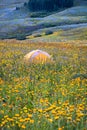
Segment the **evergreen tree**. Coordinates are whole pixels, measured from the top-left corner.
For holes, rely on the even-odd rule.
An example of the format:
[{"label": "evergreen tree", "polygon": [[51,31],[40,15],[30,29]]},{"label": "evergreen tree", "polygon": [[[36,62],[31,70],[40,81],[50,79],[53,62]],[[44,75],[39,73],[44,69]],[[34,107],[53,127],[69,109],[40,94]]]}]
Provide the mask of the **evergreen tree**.
[{"label": "evergreen tree", "polygon": [[28,5],[30,10],[34,11],[43,10],[52,11],[58,9],[58,8],[71,7],[73,6],[73,1],[75,0],[29,0]]}]

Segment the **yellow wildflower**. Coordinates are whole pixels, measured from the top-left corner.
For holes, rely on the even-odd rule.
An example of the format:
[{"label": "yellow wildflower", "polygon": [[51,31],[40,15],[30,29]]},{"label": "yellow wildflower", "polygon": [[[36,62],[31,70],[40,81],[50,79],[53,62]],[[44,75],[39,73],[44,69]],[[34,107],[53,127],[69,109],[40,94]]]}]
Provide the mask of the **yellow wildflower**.
[{"label": "yellow wildflower", "polygon": [[24,125],[22,125],[21,128],[24,129],[27,127]]}]

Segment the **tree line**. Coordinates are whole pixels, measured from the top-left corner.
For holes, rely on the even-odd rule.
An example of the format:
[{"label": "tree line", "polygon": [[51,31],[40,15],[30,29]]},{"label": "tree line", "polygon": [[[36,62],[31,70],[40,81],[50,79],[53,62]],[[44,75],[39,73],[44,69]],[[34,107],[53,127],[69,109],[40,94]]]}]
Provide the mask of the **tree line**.
[{"label": "tree line", "polygon": [[50,11],[56,10],[60,8],[65,8],[72,7],[74,2],[74,0],[29,0],[28,5],[29,9],[33,11],[45,10]]}]

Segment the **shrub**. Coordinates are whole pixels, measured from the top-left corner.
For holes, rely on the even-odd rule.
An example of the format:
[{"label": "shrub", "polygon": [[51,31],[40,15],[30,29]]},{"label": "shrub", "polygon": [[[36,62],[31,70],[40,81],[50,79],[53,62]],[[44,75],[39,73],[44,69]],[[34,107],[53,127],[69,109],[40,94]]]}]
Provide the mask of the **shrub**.
[{"label": "shrub", "polygon": [[24,6],[27,6],[27,2],[24,2]]},{"label": "shrub", "polygon": [[25,40],[26,38],[26,36],[24,35],[17,35],[16,38],[18,40]]},{"label": "shrub", "polygon": [[48,29],[45,33],[45,35],[48,35],[53,34],[53,31],[49,30]]},{"label": "shrub", "polygon": [[37,11],[39,12],[32,12],[30,15],[31,18],[42,17],[44,17],[48,15],[48,14],[50,14],[45,11],[46,12],[39,11],[41,12]]},{"label": "shrub", "polygon": [[20,7],[16,7],[16,10],[20,10]]}]

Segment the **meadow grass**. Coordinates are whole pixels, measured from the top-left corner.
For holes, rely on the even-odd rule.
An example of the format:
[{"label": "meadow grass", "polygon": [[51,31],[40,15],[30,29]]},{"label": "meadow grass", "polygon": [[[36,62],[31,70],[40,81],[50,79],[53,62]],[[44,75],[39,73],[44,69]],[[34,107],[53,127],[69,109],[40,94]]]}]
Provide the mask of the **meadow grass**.
[{"label": "meadow grass", "polygon": [[[63,30],[64,29],[55,30],[55,28],[46,29],[42,30],[38,33],[37,31],[36,34],[32,34],[32,35],[26,37],[26,38],[31,40],[32,41],[33,39],[33,42],[37,42],[35,41],[40,42],[54,42],[52,43],[56,42],[56,43],[60,41],[64,42],[67,41],[65,42],[70,42],[72,39],[72,42],[74,38],[74,44],[76,40],[76,43],[78,43],[78,41],[81,42],[83,42],[82,45],[86,39],[87,41],[87,28],[86,27],[80,28],[79,27],[77,28],[68,29],[66,30],[67,29]],[[47,34],[48,32],[48,36]]]},{"label": "meadow grass", "polygon": [[[30,43],[26,41],[20,42],[14,40],[8,41],[1,41],[0,44],[0,130],[23,130],[21,129],[29,130],[87,130],[87,119],[86,121],[87,113],[86,114],[87,107],[87,97],[86,99],[87,93],[87,86],[86,69],[87,47],[85,44],[87,41],[71,41],[67,43]],[[48,52],[54,58],[54,63],[50,64],[38,64],[26,65],[23,61],[25,54],[35,49],[41,49]]]}]

